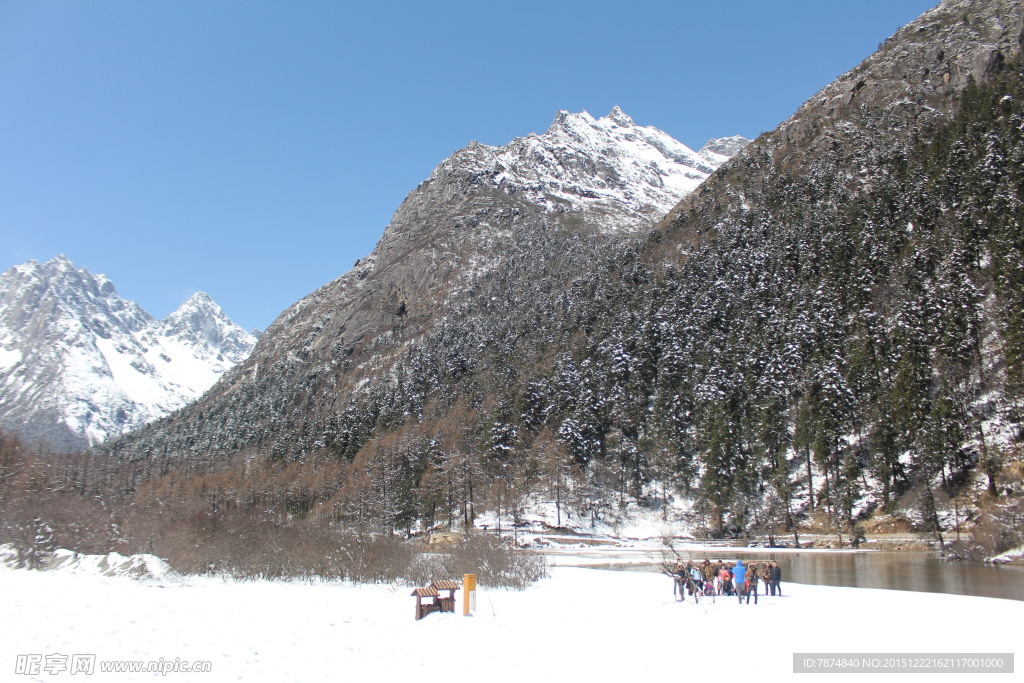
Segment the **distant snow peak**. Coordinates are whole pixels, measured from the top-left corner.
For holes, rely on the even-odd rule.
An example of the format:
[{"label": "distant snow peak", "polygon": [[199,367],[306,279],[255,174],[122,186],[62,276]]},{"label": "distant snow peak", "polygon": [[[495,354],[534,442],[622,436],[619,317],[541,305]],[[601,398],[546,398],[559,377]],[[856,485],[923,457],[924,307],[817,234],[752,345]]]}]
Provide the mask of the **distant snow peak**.
[{"label": "distant snow peak", "polygon": [[[63,271],[68,270],[74,270],[74,266],[71,260],[65,255],[62,252],[44,264],[52,270],[59,270]],[[38,262],[31,260],[27,263],[34,264]]]},{"label": "distant snow peak", "polygon": [[231,321],[223,310],[207,293],[201,291],[194,294],[164,320],[160,324],[160,329],[166,337],[188,341],[195,347],[197,355],[205,358],[215,351],[215,355],[227,354],[228,358],[237,358],[228,367],[248,356],[254,344],[255,337]]},{"label": "distant snow peak", "polygon": [[174,329],[200,326],[214,323],[218,320],[226,317],[221,308],[204,292],[197,292],[191,296],[166,318],[162,323],[164,327]]},{"label": "distant snow peak", "polygon": [[198,291],[193,294],[182,304],[181,308],[190,307],[215,309],[220,312],[220,308],[208,294],[202,291]]},{"label": "distant snow peak", "polygon": [[745,147],[751,141],[739,135],[727,137],[709,139],[701,149],[699,153],[704,153],[708,152],[727,157],[732,157]]},{"label": "distant snow peak", "polygon": [[31,439],[42,439],[61,449],[83,448],[130,430],[173,411],[202,394],[224,372],[248,356],[256,339],[232,322],[208,295],[198,291],[163,321],[156,320],[134,302],[120,297],[109,278],[76,268],[63,253],[44,263],[33,260],[11,268],[0,277],[0,426]]},{"label": "distant snow peak", "polygon": [[618,106],[614,106],[607,116],[596,119],[586,110],[574,114],[566,110],[558,111],[547,133],[551,133],[560,129],[571,128],[581,125],[598,128],[617,127],[627,128],[636,126],[635,121]]},{"label": "distant snow peak", "polygon": [[630,127],[635,126],[633,119],[625,113],[616,105],[606,117],[604,118],[621,127]]}]

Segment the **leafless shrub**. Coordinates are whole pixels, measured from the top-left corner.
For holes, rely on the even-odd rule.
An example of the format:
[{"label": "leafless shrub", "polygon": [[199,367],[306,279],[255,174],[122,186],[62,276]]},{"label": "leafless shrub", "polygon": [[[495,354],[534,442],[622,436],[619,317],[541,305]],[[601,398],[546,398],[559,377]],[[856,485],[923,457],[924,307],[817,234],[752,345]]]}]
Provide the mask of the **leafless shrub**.
[{"label": "leafless shrub", "polygon": [[995,502],[984,509],[972,531],[972,537],[975,544],[984,550],[986,558],[997,555],[1024,544],[1024,496],[1017,496]]},{"label": "leafless shrub", "polygon": [[543,556],[525,551],[517,550],[500,538],[484,533],[471,533],[461,543],[438,552],[421,553],[409,567],[408,577],[412,582],[423,585],[436,578],[458,578],[465,574],[476,574],[480,584],[486,586],[522,589],[547,575],[547,566]]},{"label": "leafless shrub", "polygon": [[406,583],[424,585],[435,579],[458,578],[467,573],[476,573],[481,585],[521,589],[546,575],[546,564],[541,556],[517,550],[502,540],[487,534],[472,534],[458,544],[439,552],[421,552],[411,543],[392,534],[362,532],[300,520],[283,521],[274,517],[239,512],[215,515],[193,512],[177,515],[162,515],[163,523],[154,525],[152,514],[146,514],[126,525],[127,536],[135,536],[135,544],[129,552],[152,552],[167,560],[177,571],[187,574],[221,573],[243,579],[330,579],[369,583]]},{"label": "leafless shrub", "polygon": [[961,540],[950,544],[949,549],[954,556],[960,559],[975,561],[981,561],[995,556],[1024,545],[1024,495],[1012,494],[1004,496],[988,498],[982,505],[981,511],[971,529],[969,540]]},{"label": "leafless shrub", "polygon": [[57,547],[84,553],[106,553],[111,549],[116,529],[110,516],[98,502],[77,495],[56,493],[48,490],[30,491],[8,491],[0,504],[0,543],[10,543],[24,560],[18,563],[35,568],[41,557]]},{"label": "leafless shrub", "polygon": [[29,500],[5,500],[3,517],[0,521],[0,543],[8,544],[15,552],[17,557],[15,566],[22,568],[37,569],[41,567],[44,560],[56,547],[53,540],[53,528],[39,514],[38,508]]},{"label": "leafless shrub", "polygon": [[329,579],[361,582],[426,584],[435,579],[457,578],[466,573],[476,573],[482,585],[522,588],[547,574],[542,557],[515,550],[502,540],[487,534],[472,534],[452,547],[436,553],[422,552],[414,543],[368,522],[357,528],[339,525],[327,517],[299,517],[271,511],[254,488],[245,501],[232,481],[215,478],[196,486],[173,486],[175,480],[163,479],[146,489],[146,495],[103,501],[60,473],[66,470],[38,457],[25,455],[17,441],[4,441],[0,432],[0,543],[10,543],[17,554],[16,563],[26,567],[40,567],[45,556],[58,547],[92,555],[116,551],[126,554],[149,553],[163,558],[177,571],[184,574],[222,574],[244,579]]}]

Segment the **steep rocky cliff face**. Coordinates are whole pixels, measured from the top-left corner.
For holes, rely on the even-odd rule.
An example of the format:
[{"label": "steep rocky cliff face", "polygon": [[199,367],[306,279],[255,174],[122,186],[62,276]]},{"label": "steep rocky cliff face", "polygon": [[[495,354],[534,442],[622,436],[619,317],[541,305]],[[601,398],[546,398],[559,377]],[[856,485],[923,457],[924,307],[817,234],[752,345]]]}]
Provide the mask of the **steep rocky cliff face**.
[{"label": "steep rocky cliff face", "polygon": [[588,114],[559,113],[547,132],[517,139],[502,148],[473,143],[440,164],[401,204],[374,251],[346,274],[288,308],[268,330],[250,366],[277,361],[292,352],[360,359],[365,348],[401,325],[404,334],[420,333],[438,319],[443,308],[481,275],[497,267],[519,227],[550,224],[577,234],[613,237],[645,230],[746,143],[738,137],[713,140],[697,153],[655,128],[638,126],[617,107],[606,117],[596,120]]}]

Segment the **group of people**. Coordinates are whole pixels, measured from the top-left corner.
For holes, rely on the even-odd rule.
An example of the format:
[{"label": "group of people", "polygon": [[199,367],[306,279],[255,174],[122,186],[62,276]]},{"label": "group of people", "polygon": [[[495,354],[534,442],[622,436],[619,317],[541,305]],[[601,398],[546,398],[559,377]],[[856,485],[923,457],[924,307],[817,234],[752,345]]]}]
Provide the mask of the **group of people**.
[{"label": "group of people", "polygon": [[764,584],[765,595],[781,595],[782,570],[777,561],[752,562],[746,566],[741,559],[735,563],[718,561],[712,562],[706,559],[696,565],[691,561],[684,563],[680,561],[672,572],[675,578],[674,587],[678,597],[685,598],[685,590],[692,594],[699,591],[701,595],[737,596],[740,603],[749,604],[752,595],[757,605],[758,584]]}]

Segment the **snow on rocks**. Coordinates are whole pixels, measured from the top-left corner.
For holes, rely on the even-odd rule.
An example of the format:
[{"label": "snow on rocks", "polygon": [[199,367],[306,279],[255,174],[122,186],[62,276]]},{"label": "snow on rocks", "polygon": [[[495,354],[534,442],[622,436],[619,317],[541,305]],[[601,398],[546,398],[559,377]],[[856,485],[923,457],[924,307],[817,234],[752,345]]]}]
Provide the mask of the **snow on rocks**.
[{"label": "snow on rocks", "polygon": [[[64,549],[58,549],[40,558],[40,569],[64,574],[93,576],[122,577],[157,583],[176,580],[180,578],[167,562],[156,556],[149,554],[138,554],[127,556],[114,552],[104,555],[87,555]],[[10,544],[0,545],[0,564],[13,569],[18,567],[19,559],[17,551]]]},{"label": "snow on rocks", "polygon": [[257,339],[231,321],[209,296],[199,291],[161,322],[155,319],[134,302],[120,297],[108,277],[77,268],[63,254],[44,264],[33,260],[9,269],[0,276],[0,385],[4,389],[0,407],[0,425],[30,440],[43,439],[62,451],[88,447],[136,428],[169,413],[201,395],[225,372],[249,355]]},{"label": "snow on rocks", "polygon": [[996,564],[1004,564],[1015,563],[1024,564],[1024,546],[1020,546],[990,558],[986,561]]},{"label": "snow on rocks", "polygon": [[587,112],[573,113],[560,110],[546,132],[518,138],[503,146],[489,146],[474,142],[440,164],[431,175],[431,180],[454,168],[471,170],[482,180],[507,194],[524,193],[533,203],[544,206],[552,213],[600,213],[602,229],[617,232],[638,232],[660,218],[749,142],[740,136],[712,139],[697,153],[658,128],[637,125],[617,106],[607,116],[596,119]]}]

